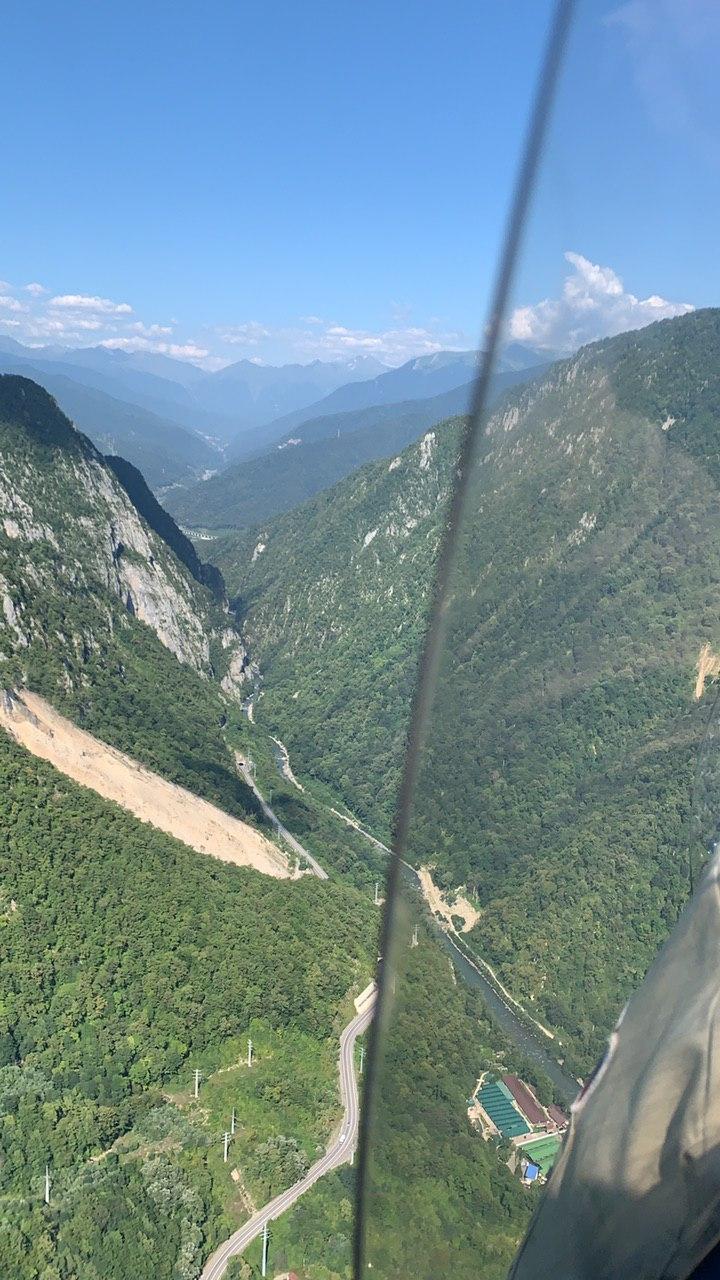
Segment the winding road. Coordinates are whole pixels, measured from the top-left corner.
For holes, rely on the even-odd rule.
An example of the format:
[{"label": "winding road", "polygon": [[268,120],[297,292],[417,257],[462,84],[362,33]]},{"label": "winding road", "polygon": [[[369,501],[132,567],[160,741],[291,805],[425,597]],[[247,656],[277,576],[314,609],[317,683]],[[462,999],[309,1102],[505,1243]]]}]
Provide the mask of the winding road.
[{"label": "winding road", "polygon": [[289,831],[280,821],[259,790],[255,782],[251,769],[251,762],[236,753],[236,760],[237,766],[245,782],[250,786],[259,802],[265,815],[273,825],[276,831],[295,852],[307,861],[314,875],[323,880],[328,879],[328,874],[319,863],[309,852]]},{"label": "winding road", "polygon": [[359,1099],[354,1060],[355,1040],[369,1027],[374,1011],[374,998],[372,1003],[361,1011],[343,1030],[340,1040],[339,1067],[340,1090],[344,1113],[339,1134],[331,1143],[325,1155],[318,1159],[305,1176],[293,1186],[278,1195],[254,1214],[248,1221],[216,1249],[206,1264],[200,1280],[221,1280],[231,1258],[243,1252],[262,1232],[266,1223],[278,1217],[292,1205],[326,1173],[352,1159],[356,1147],[359,1121]]}]

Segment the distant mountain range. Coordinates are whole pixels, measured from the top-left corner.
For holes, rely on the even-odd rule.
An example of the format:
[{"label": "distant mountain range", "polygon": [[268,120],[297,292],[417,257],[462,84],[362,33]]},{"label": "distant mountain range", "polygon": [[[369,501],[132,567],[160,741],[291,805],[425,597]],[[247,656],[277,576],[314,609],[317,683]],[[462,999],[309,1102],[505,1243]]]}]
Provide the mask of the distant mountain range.
[{"label": "distant mountain range", "polygon": [[[292,434],[308,419],[416,400],[428,399],[472,382],[478,366],[478,353],[474,351],[443,351],[434,354],[413,358],[397,368],[388,369],[364,380],[348,382],[332,391],[312,406],[310,410],[298,408],[254,431],[242,432],[230,445],[227,456],[231,459],[247,456],[268,444]],[[503,353],[497,364],[496,373],[514,372],[547,363],[552,356],[512,343]]]},{"label": "distant mountain range", "polygon": [[3,370],[9,360],[29,362],[36,374],[62,374],[76,382],[130,402],[194,431],[215,436],[221,445],[238,435],[288,412],[311,405],[335,389],[352,381],[372,378],[387,368],[372,356],[332,362],[314,361],[306,365],[264,366],[245,359],[214,372],[207,372],[190,363],[155,353],[119,351],[103,347],[69,348],[56,346],[28,347],[8,336],[0,335],[0,364]]},{"label": "distant mountain range", "polygon": [[[448,893],[465,884],[479,905],[480,921],[466,938],[559,1035],[575,1074],[596,1061],[604,1036],[667,934],[689,892],[687,845],[717,835],[717,760],[712,756],[699,793],[706,830],[690,826],[698,757],[710,722],[720,650],[720,415],[720,310],[705,310],[595,343],[506,395],[486,426],[469,492],[446,622],[448,640],[420,777],[409,847],[411,861],[428,863]],[[237,596],[250,653],[264,676],[258,717],[287,743],[296,772],[329,788],[381,837],[390,830],[433,569],[457,462],[458,423],[435,426],[395,458],[371,462],[294,510],[213,543],[211,555]]]},{"label": "distant mountain range", "polygon": [[223,456],[219,449],[198,434],[140,405],[79,382],[63,373],[38,368],[28,361],[0,356],[0,372],[26,376],[40,383],[56,400],[61,409],[93,442],[102,452],[122,455],[139,468],[152,488],[158,490],[176,484],[191,484],[205,473],[216,470],[223,465]]},{"label": "distant mountain range", "polygon": [[[170,512],[186,526],[221,529],[250,527],[294,507],[342,479],[370,460],[395,454],[417,439],[424,430],[444,419],[467,413],[473,384],[468,382],[429,398],[379,405],[311,418],[258,456],[246,458],[190,488],[177,488],[165,494],[163,501]],[[491,395],[493,401],[510,388],[540,374],[547,366],[537,366],[496,375]]]},{"label": "distant mountain range", "polygon": [[[229,460],[257,455],[306,420],[362,410],[373,410],[440,395],[470,382],[477,358],[470,352],[444,352],[412,360],[397,369],[389,369],[371,355],[344,360],[272,367],[241,360],[217,372],[207,372],[190,363],[157,353],[116,351],[103,347],[71,348],[49,345],[32,348],[0,334],[0,372],[29,376],[52,393],[60,406],[102,451],[120,455],[139,468],[152,488],[161,494],[175,487],[185,488],[223,468]],[[538,353],[515,347],[504,355],[502,368],[521,370],[539,361]],[[361,461],[378,454],[374,450],[355,454]],[[378,426],[384,415],[379,411],[368,425]],[[347,472],[339,467],[329,483]]]},{"label": "distant mountain range", "polygon": [[258,427],[288,413],[304,410],[338,388],[371,379],[388,369],[371,355],[347,361],[325,362],[317,360],[305,365],[295,363],[277,367],[260,365],[244,359],[215,373],[205,375],[203,382],[196,389],[196,397],[203,407],[237,421],[240,438],[253,427]]}]

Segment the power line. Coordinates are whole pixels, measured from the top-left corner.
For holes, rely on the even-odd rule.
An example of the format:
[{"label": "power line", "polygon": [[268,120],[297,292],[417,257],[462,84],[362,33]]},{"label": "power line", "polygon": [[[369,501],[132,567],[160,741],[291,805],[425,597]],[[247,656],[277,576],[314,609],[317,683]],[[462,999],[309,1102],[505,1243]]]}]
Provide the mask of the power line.
[{"label": "power line", "polygon": [[535,185],[576,0],[556,0],[531,110],[527,132],[511,202],[485,331],[484,350],[474,387],[468,422],[462,440],[435,572],[431,604],[414,693],[385,890],[386,903],[381,928],[380,949],[385,961],[378,971],[378,993],[375,1018],[372,1023],[363,1108],[360,1119],[359,1162],[353,1254],[354,1280],[366,1280],[365,1233],[370,1186],[370,1149],[385,1031],[389,1013],[389,981],[394,968],[401,863],[405,860],[416,784],[433,704],[446,631],[449,598],[467,496],[486,413],[491,382],[525,224]]},{"label": "power line", "polygon": [[268,1249],[269,1239],[269,1229],[267,1219],[263,1228],[262,1264],[262,1268],[261,1273],[264,1278],[267,1274]]}]

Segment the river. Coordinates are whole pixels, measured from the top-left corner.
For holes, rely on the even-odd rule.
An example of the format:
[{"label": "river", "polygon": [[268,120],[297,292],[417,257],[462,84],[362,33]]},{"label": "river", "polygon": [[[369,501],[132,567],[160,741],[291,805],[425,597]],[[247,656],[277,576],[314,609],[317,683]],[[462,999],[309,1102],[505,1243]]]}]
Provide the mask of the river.
[{"label": "river", "polygon": [[[502,1030],[522,1052],[534,1061],[550,1079],[563,1102],[567,1107],[574,1101],[579,1089],[578,1083],[549,1051],[544,1037],[519,1017],[488,976],[465,956],[453,939],[440,925],[428,908],[427,917],[439,942],[449,955],[456,971],[467,985],[480,991],[490,1014]],[[289,764],[288,751],[273,739],[273,754],[278,771],[284,776]],[[402,869],[403,879],[422,895],[422,890],[417,872],[405,862]],[[389,854],[390,850],[364,830],[360,824],[352,823],[353,827],[376,847]],[[337,818],[343,817],[338,811],[331,810]]]},{"label": "river", "polygon": [[[535,1033],[529,1025],[520,1018],[482,970],[468,959],[456,944],[451,935],[443,929],[428,908],[427,917],[440,944],[449,955],[456,971],[466,984],[480,992],[491,1016],[502,1030],[522,1052],[534,1061],[550,1079],[565,1106],[569,1106],[575,1099],[580,1087],[578,1083],[548,1050],[539,1033]],[[422,894],[419,878],[413,868],[405,862],[402,870],[403,878]]]}]

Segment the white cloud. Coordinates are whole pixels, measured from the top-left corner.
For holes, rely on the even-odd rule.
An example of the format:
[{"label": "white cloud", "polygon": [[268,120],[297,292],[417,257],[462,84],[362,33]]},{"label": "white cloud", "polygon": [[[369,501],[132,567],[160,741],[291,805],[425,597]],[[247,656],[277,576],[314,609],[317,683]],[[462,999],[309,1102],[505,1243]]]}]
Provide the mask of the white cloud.
[{"label": "white cloud", "polygon": [[170,356],[180,359],[195,360],[203,360],[210,355],[209,350],[193,342],[181,343],[170,343],[152,340],[144,337],[121,337],[102,340],[98,345],[110,349],[130,351],[147,351]]},{"label": "white cloud", "polygon": [[25,312],[27,308],[15,298],[7,294],[0,294],[0,308],[12,312]]},{"label": "white cloud", "polygon": [[256,345],[264,339],[271,337],[271,331],[261,324],[253,320],[245,323],[228,327],[220,331],[219,335],[222,340],[232,345]]},{"label": "white cloud", "polygon": [[400,327],[373,332],[334,324],[326,327],[321,335],[312,335],[312,340],[325,354],[336,357],[356,353],[374,354],[380,359],[390,364],[399,364],[414,357],[449,349],[466,349],[470,344],[466,334],[456,331],[442,331],[415,326]]},{"label": "white cloud", "polygon": [[[473,344],[466,334],[441,327],[399,326],[375,331],[350,327],[334,321],[326,321],[315,315],[301,316],[299,325],[272,327],[256,321],[212,330],[215,337],[246,352],[246,358],[253,358],[271,363],[288,361],[333,360],[346,359],[354,355],[373,355],[387,365],[398,365],[414,357],[448,349],[466,349]],[[258,348],[262,349],[262,357],[258,357]]]},{"label": "white cloud", "polygon": [[132,307],[126,303],[117,303],[103,297],[76,294],[54,296],[49,303],[50,307],[81,311],[91,311],[98,314],[113,315],[123,315],[132,313]]},{"label": "white cloud", "polygon": [[206,369],[219,368],[241,356],[259,363],[309,362],[314,359],[345,360],[353,356],[374,356],[387,365],[398,365],[411,358],[449,348],[467,349],[474,341],[465,334],[450,329],[447,323],[436,317],[421,326],[410,324],[410,308],[404,304],[392,303],[388,328],[361,329],[310,313],[288,324],[272,325],[252,319],[229,325],[208,326],[197,340],[180,333],[180,323],[174,318],[164,324],[139,318],[130,303],[101,296],[72,292],[50,295],[48,288],[36,281],[17,286],[0,284],[0,329],[10,327],[10,315],[19,317],[12,324],[16,336],[36,347],[49,342],[72,348],[95,344],[118,350],[155,352],[199,363]]},{"label": "white cloud", "polygon": [[642,299],[625,290],[622,280],[612,268],[595,264],[580,254],[568,251],[565,256],[572,269],[565,279],[561,297],[516,308],[510,317],[509,338],[543,349],[561,352],[571,351],[588,342],[628,330],[640,328],[655,321],[684,314],[694,309],[691,304],[671,302],[655,294]]},{"label": "white cloud", "polygon": [[163,337],[172,334],[173,330],[172,326],[165,326],[158,324],[154,324],[146,325],[141,321],[137,321],[128,326],[132,332],[148,338]]},{"label": "white cloud", "polygon": [[137,318],[132,306],[123,300],[119,302],[99,295],[68,293],[47,297],[48,290],[37,281],[20,286],[0,283],[0,330],[12,328],[15,336],[35,348],[49,342],[56,343],[70,349],[94,344],[122,350],[155,352],[181,359],[200,362],[207,367],[226,362],[210,354],[208,348],[192,339],[176,341],[169,341],[174,332],[173,324],[147,322]]}]

